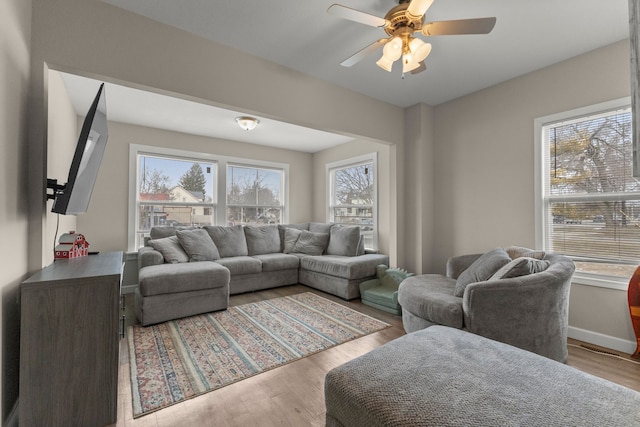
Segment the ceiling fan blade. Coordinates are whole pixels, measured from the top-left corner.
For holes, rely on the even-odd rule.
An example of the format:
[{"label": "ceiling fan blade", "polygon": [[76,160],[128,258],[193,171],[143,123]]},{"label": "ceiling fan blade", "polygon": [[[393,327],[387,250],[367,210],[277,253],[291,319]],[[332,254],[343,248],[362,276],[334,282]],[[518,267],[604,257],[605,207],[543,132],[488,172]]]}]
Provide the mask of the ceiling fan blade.
[{"label": "ceiling fan blade", "polygon": [[366,25],[377,27],[385,27],[389,22],[383,18],[377,17],[361,11],[337,4],[332,4],[327,10],[328,13],[339,17]]},{"label": "ceiling fan blade", "polygon": [[491,32],[495,25],[496,21],[496,17],[491,17],[487,18],[482,18],[455,20],[431,22],[423,25],[422,32],[425,36],[450,35],[467,34],[487,34]]},{"label": "ceiling fan blade", "polygon": [[426,66],[424,62],[421,62],[419,66],[413,70],[409,72],[413,75],[414,75],[426,70]]},{"label": "ceiling fan blade", "polygon": [[343,61],[339,64],[345,67],[350,67],[354,65],[371,53],[377,50],[385,44],[389,39],[381,39],[374,42]]},{"label": "ceiling fan blade", "polygon": [[411,1],[406,11],[409,16],[415,19],[420,19],[426,12],[429,7],[430,7],[434,0],[411,0]]}]

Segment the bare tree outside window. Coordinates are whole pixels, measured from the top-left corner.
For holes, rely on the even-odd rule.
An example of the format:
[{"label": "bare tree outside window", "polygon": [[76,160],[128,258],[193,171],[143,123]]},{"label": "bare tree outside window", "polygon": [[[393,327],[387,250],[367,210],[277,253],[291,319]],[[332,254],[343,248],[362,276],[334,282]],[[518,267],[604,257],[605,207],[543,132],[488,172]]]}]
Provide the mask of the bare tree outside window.
[{"label": "bare tree outside window", "polygon": [[546,142],[548,183],[547,212],[550,229],[549,237],[551,250],[573,256],[580,271],[626,277],[631,275],[640,256],[640,184],[633,176],[632,131],[631,112],[627,109],[546,126],[543,130]]}]

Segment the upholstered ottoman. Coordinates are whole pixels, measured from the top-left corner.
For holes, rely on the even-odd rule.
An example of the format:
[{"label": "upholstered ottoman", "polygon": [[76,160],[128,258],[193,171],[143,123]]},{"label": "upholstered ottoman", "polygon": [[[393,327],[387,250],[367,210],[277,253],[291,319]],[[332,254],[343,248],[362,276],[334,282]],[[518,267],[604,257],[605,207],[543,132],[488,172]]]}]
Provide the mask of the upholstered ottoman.
[{"label": "upholstered ottoman", "polygon": [[228,307],[230,274],[227,268],[219,264],[208,261],[173,264],[164,264],[144,267],[139,270],[139,285],[135,295],[136,301],[136,316],[143,326],[202,313],[226,309]]},{"label": "upholstered ottoman", "polygon": [[330,371],[325,380],[326,426],[541,426],[623,426],[640,425],[640,393],[580,371],[569,366],[521,349],[467,332],[443,326],[434,326],[404,336]]}]

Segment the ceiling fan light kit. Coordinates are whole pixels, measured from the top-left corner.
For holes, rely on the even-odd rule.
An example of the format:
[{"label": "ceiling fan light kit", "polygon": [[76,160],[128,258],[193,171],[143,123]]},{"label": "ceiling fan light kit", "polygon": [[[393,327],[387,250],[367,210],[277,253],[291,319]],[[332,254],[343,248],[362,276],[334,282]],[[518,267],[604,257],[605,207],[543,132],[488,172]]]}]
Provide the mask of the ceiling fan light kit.
[{"label": "ceiling fan light kit", "polygon": [[383,19],[345,6],[334,4],[327,9],[328,13],[359,23],[384,29],[389,37],[375,42],[343,61],[341,65],[350,67],[372,52],[383,46],[383,55],[375,64],[386,71],[391,72],[393,63],[402,57],[402,73],[411,72],[415,74],[422,71],[426,68],[423,62],[431,52],[432,46],[412,34],[417,33],[424,36],[465,34],[487,34],[492,31],[496,21],[495,17],[432,22],[425,24],[425,13],[435,0],[399,0],[399,4],[391,9]]}]

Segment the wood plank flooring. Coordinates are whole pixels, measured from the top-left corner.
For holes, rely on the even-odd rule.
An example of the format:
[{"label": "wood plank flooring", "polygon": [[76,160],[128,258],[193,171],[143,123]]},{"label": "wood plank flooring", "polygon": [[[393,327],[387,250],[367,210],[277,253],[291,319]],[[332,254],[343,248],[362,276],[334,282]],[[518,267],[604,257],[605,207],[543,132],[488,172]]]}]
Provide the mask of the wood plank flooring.
[{"label": "wood plank flooring", "polygon": [[[331,369],[344,363],[404,334],[401,318],[372,308],[363,304],[358,300],[348,301],[299,285],[276,289],[231,296],[230,305],[236,305],[310,291],[391,324],[391,327],[230,385],[134,420],[132,416],[131,389],[129,377],[129,363],[126,339],[121,340],[118,397],[118,412],[117,427],[230,426],[324,426],[324,375]],[[626,355],[573,340],[569,340],[569,365],[633,389],[640,391],[640,364]],[[127,295],[127,319],[132,323],[135,319],[133,312],[133,295]],[[589,349],[603,350],[610,354],[600,353]]]}]

